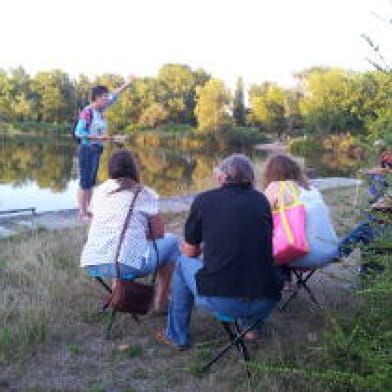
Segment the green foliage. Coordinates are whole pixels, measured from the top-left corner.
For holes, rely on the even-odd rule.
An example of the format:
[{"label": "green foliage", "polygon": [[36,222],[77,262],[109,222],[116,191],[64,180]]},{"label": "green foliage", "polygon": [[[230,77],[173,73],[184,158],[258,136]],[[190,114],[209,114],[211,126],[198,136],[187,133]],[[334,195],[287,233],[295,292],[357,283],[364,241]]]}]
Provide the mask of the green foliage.
[{"label": "green foliage", "polygon": [[140,118],[140,123],[144,125],[147,125],[153,128],[157,127],[157,126],[162,124],[167,121],[169,117],[169,113],[168,112],[162,104],[158,103],[154,103],[146,109],[145,110],[142,114]]},{"label": "green foliage", "polygon": [[303,137],[305,138],[298,138],[289,140],[289,149],[290,153],[295,155],[308,157],[318,153],[323,148],[319,141],[314,138]]},{"label": "green foliage", "polygon": [[191,125],[185,124],[168,124],[159,128],[159,131],[171,133],[188,133],[194,131],[194,129]]},{"label": "green foliage", "polygon": [[258,143],[264,143],[268,140],[267,137],[256,128],[244,127],[230,127],[219,133],[219,137],[221,137],[224,139],[228,146],[241,148],[239,147],[247,146]]},{"label": "green foliage", "polygon": [[203,86],[196,89],[197,97],[197,103],[195,111],[198,123],[198,129],[202,132],[208,132],[217,131],[227,126],[230,122],[227,110],[231,98],[228,90],[222,81],[217,79],[211,79]]},{"label": "green foliage", "polygon": [[373,121],[370,121],[368,126],[369,128],[369,139],[373,141],[379,139],[383,139],[387,145],[391,145],[392,141],[392,107],[386,107],[378,112],[378,118]]},{"label": "green foliage", "polygon": [[361,134],[367,131],[367,125],[378,118],[378,112],[384,108],[389,106],[391,102],[392,87],[391,83],[392,79],[391,75],[379,72],[353,73],[338,69],[311,70],[301,80],[302,87],[305,92],[304,97],[300,100],[299,105],[306,127],[309,131],[320,134],[343,132],[350,130],[355,134]]}]

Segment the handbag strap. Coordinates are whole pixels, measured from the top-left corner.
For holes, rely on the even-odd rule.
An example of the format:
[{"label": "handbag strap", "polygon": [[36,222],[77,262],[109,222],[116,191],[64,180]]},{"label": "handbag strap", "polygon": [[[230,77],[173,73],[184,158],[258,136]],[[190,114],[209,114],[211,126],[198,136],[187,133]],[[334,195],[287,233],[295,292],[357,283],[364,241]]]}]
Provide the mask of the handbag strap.
[{"label": "handbag strap", "polygon": [[[279,205],[278,211],[283,212],[285,208],[288,208],[297,205],[302,204],[300,199],[299,192],[298,188],[295,186],[289,181],[279,181],[278,203]],[[287,191],[291,197],[292,196],[293,200],[292,202],[287,204],[286,206],[285,199],[285,195]]]},{"label": "handbag strap", "polygon": [[120,280],[119,261],[119,257],[122,243],[131,218],[136,200],[142,188],[141,186],[138,186],[133,197],[131,204],[126,216],[122,229],[117,247],[115,256],[116,274],[116,278]]},{"label": "handbag strap", "polygon": [[291,183],[286,183],[286,181],[279,181],[279,212],[281,219],[281,223],[285,232],[287,238],[290,244],[294,244],[294,239],[290,224],[288,220],[286,215],[285,210],[290,207],[284,205],[284,198],[286,189],[289,190],[290,195],[293,196],[294,200],[290,206],[293,207],[298,203],[299,197],[297,190]]},{"label": "handbag strap", "polygon": [[[152,238],[152,243],[156,254],[157,260],[156,266],[152,277],[152,285],[155,286],[156,276],[157,276],[157,272],[159,265],[160,257],[158,247],[155,238]],[[151,229],[151,223],[149,220],[148,223],[150,233],[152,232]]]}]

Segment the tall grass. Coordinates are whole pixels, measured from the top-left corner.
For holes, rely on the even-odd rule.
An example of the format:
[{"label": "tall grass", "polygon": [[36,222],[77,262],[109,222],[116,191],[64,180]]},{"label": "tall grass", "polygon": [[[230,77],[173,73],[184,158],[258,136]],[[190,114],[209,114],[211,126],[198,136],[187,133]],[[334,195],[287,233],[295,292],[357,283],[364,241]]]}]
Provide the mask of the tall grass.
[{"label": "tall grass", "polygon": [[84,237],[82,229],[71,229],[60,232],[45,232],[27,237],[1,240],[0,249],[0,317],[0,360],[4,361],[13,358],[19,358],[30,352],[47,337],[66,324],[68,319],[77,311],[80,296],[87,281],[78,267],[80,251]]}]

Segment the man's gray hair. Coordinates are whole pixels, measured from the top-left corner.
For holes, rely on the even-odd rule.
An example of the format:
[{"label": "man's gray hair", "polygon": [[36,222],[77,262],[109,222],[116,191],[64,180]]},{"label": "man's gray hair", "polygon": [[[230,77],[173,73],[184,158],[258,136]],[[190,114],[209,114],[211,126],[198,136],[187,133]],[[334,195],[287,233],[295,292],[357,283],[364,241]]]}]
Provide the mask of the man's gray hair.
[{"label": "man's gray hair", "polygon": [[242,154],[232,154],[219,163],[216,168],[217,171],[225,176],[225,183],[242,184],[246,184],[253,185],[255,177],[253,165],[251,161],[246,155]]}]

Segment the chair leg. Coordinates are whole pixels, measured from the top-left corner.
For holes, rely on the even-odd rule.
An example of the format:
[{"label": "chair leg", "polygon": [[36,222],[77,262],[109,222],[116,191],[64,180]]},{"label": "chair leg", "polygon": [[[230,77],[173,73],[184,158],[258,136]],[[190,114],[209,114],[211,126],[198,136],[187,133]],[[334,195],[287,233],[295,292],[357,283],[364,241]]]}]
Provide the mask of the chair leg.
[{"label": "chair leg", "polygon": [[306,291],[313,302],[314,303],[318,306],[320,306],[320,304],[319,303],[310,289],[307,285],[307,282],[316,271],[317,270],[311,270],[307,275],[306,274],[304,279],[303,276],[305,274],[297,271],[295,271],[295,273],[299,278],[299,283]]},{"label": "chair leg", "polygon": [[[240,334],[241,332],[238,322],[235,319],[235,325],[237,333],[234,333],[230,327],[230,323],[228,322],[221,322],[221,323],[228,335],[230,340],[231,341],[235,340],[236,336]],[[245,344],[243,340],[240,340],[236,345],[236,346],[238,350],[241,354],[244,360],[245,361],[249,361],[250,359],[249,353]]]},{"label": "chair leg", "polygon": [[[248,327],[244,329],[241,333],[235,335],[234,339],[233,339],[213,358],[202,368],[202,372],[206,371],[225,354],[228,350],[234,346],[239,344],[241,340],[244,345],[243,338],[246,333],[255,328],[262,322],[262,319],[258,319],[252,324]],[[225,329],[227,331],[226,326]]]},{"label": "chair leg", "polygon": [[106,339],[110,339],[111,332],[115,317],[116,313],[117,312],[113,309],[111,313],[107,328],[106,333]]},{"label": "chair leg", "polygon": [[280,311],[284,311],[291,301],[298,295],[298,292],[299,288],[297,284],[293,292],[287,300],[281,305],[279,309]]},{"label": "chair leg", "polygon": [[[247,347],[243,339],[242,339],[238,342],[237,346],[245,362],[251,361],[250,360],[250,355]],[[242,332],[238,322],[239,321],[235,320],[235,325],[237,333],[237,335],[242,333],[240,332]]]},{"label": "chair leg", "polygon": [[100,277],[95,277],[96,280],[110,293],[112,293],[112,290],[110,286]]},{"label": "chair leg", "polygon": [[[249,368],[248,363],[250,360],[250,355],[247,347],[245,343],[243,338],[241,338],[241,339],[237,345],[237,347],[241,354],[243,358],[248,381],[250,384],[251,382],[251,374]],[[235,325],[237,333],[237,334],[241,334],[241,329],[237,320],[235,320]]]},{"label": "chair leg", "polygon": [[317,270],[312,270],[305,275],[305,272],[297,271],[298,270],[293,270],[294,275],[295,275],[297,280],[296,282],[296,286],[294,291],[290,296],[280,307],[281,311],[285,310],[289,303],[297,296],[299,291],[302,286],[308,294],[312,301],[314,303],[318,306],[321,306],[314,295],[310,289],[307,285],[307,282],[316,271]]}]

